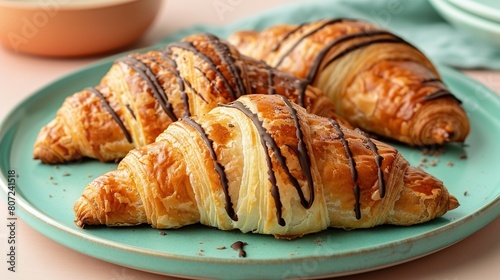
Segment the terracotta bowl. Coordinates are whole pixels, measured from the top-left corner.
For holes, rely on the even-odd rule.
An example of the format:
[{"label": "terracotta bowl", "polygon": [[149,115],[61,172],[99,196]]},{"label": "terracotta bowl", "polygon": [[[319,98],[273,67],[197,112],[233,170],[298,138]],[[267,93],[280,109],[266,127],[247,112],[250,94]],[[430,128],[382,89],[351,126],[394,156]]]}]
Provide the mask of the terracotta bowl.
[{"label": "terracotta bowl", "polygon": [[130,44],[139,39],[153,22],[161,4],[162,0],[22,0],[0,0],[0,43],[16,52],[21,52],[36,55],[56,57],[70,57],[91,55],[111,51]]}]

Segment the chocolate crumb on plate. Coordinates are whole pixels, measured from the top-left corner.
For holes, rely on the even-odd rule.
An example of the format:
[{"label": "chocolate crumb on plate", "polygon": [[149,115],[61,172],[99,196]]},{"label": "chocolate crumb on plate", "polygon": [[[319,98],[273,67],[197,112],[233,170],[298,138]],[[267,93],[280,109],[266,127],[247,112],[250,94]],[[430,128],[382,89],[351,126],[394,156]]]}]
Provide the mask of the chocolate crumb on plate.
[{"label": "chocolate crumb on plate", "polygon": [[249,244],[245,243],[247,242],[237,241],[230,246],[230,247],[235,250],[239,252],[239,257],[246,257],[246,251],[244,250],[244,246]]}]

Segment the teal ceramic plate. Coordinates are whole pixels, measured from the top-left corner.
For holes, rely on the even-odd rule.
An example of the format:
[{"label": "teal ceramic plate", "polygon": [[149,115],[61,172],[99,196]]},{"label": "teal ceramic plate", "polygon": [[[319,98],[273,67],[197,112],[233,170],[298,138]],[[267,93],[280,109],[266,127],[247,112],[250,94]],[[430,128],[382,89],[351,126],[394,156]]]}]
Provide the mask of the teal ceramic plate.
[{"label": "teal ceramic plate", "polygon": [[[500,158],[500,147],[497,143],[500,136],[500,102],[498,97],[480,84],[448,68],[440,67],[445,81],[463,102],[472,122],[472,130],[465,147],[458,145],[448,145],[444,154],[437,156],[425,156],[417,149],[400,147],[401,152],[415,165],[427,158],[428,163],[435,161],[435,166],[423,167],[442,180],[462,204],[459,208],[432,222],[410,227],[383,226],[364,230],[347,231],[331,229],[291,241],[278,240],[268,236],[245,234],[235,231],[226,232],[198,225],[190,226],[177,230],[160,231],[146,226],[123,228],[96,227],[83,230],[75,226],[72,207],[87,183],[100,174],[115,168],[117,164],[106,164],[90,160],[57,166],[45,165],[32,159],[32,146],[39,129],[52,118],[66,96],[87,86],[96,84],[109,68],[112,62],[110,58],[61,79],[36,92],[12,111],[0,127],[0,178],[3,198],[10,196],[8,182],[9,170],[15,170],[15,183],[16,215],[41,233],[66,246],[93,257],[121,265],[161,274],[198,278],[223,278],[234,279],[257,278],[314,277],[337,276],[375,269],[411,260],[428,254],[457,242],[478,230],[500,214],[500,174],[497,170]],[[231,244],[239,240],[249,243],[246,247],[247,258],[239,258],[238,253],[230,248]]]}]

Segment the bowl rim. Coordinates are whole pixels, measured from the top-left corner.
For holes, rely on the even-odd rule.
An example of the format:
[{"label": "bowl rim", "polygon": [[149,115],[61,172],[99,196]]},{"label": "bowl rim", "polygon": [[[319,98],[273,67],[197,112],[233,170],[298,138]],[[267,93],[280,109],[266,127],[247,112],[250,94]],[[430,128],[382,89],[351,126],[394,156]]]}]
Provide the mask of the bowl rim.
[{"label": "bowl rim", "polygon": [[[70,11],[85,10],[100,9],[127,5],[135,2],[139,2],[142,0],[107,0],[79,1],[76,3],[74,3],[70,0],[51,0],[47,1],[39,0],[22,1],[10,0],[0,0],[0,8],[22,9],[25,10],[36,10],[43,9],[50,6],[49,4],[53,5],[56,4],[59,11]],[[155,0],[155,2],[161,2],[161,0]]]}]

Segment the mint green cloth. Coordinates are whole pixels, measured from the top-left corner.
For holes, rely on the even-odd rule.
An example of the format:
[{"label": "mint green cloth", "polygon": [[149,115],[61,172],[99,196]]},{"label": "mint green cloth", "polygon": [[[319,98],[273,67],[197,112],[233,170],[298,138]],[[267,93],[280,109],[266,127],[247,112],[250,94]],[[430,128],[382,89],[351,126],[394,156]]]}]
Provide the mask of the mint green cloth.
[{"label": "mint green cloth", "polygon": [[189,34],[205,32],[212,33],[221,37],[225,38],[234,31],[248,29],[260,30],[271,25],[282,23],[298,23],[314,21],[319,19],[341,17],[366,20],[379,25],[395,33],[413,44],[430,57],[432,61],[459,68],[473,68],[500,69],[500,50],[487,42],[479,40],[467,33],[455,28],[443,19],[426,0],[405,1],[401,0],[385,0],[381,1],[367,0],[319,0],[288,4],[222,27],[204,26],[196,26],[182,30],[165,38],[161,43],[167,43],[180,40]]}]

